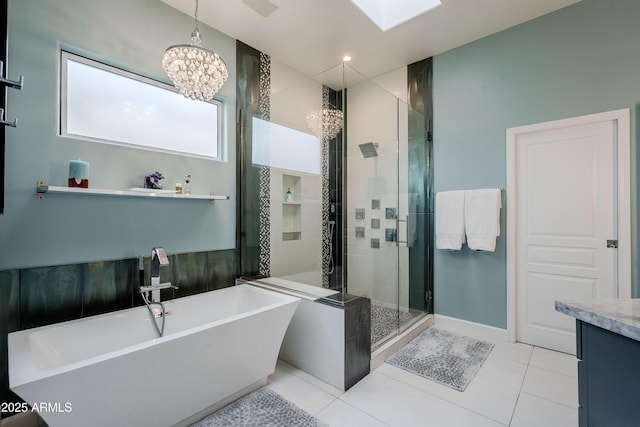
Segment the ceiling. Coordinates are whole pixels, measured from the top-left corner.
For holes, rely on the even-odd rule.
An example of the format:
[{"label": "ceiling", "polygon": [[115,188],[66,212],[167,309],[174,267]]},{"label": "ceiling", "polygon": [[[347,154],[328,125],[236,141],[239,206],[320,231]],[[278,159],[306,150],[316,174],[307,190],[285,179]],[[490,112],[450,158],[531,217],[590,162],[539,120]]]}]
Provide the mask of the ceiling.
[{"label": "ceiling", "polygon": [[[387,31],[383,32],[372,22],[349,0],[200,0],[198,19],[202,22],[269,55],[274,59],[308,76],[315,76],[340,64],[344,55],[352,56],[350,66],[367,77],[371,78],[432,56],[576,3],[581,0],[442,0],[442,5]],[[195,10],[195,0],[161,0],[165,3],[192,17]],[[208,46],[205,39],[202,46],[215,50],[215,46]]]}]

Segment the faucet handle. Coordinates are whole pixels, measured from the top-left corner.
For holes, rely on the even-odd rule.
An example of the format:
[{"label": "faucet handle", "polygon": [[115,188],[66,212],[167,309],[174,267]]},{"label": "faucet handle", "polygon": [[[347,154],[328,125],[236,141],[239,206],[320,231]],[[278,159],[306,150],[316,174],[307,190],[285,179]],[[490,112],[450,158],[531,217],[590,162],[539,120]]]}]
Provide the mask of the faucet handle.
[{"label": "faucet handle", "polygon": [[164,282],[166,283],[161,283],[156,285],[144,286],[140,286],[138,290],[142,293],[156,290],[169,289],[177,290],[179,287],[174,285],[173,286],[171,282]]}]

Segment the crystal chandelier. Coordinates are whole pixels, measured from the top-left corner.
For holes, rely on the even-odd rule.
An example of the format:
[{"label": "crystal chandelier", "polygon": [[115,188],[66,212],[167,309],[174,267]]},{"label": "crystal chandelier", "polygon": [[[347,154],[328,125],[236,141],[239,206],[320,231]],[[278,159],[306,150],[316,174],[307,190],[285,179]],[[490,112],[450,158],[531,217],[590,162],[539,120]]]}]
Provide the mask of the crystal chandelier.
[{"label": "crystal chandelier", "polygon": [[184,44],[171,46],[165,52],[162,62],[162,67],[181,94],[188,98],[206,101],[210,100],[218,91],[228,78],[228,73],[224,60],[217,54],[200,47],[201,43],[200,33],[198,29],[198,0],[196,0],[195,17],[195,28],[191,35],[191,45]]},{"label": "crystal chandelier", "polygon": [[306,119],[308,125],[314,134],[315,135],[320,138],[327,137],[331,139],[335,138],[337,134],[341,131],[343,124],[343,114],[340,110],[332,108],[325,108],[318,110],[314,110],[307,114]]}]

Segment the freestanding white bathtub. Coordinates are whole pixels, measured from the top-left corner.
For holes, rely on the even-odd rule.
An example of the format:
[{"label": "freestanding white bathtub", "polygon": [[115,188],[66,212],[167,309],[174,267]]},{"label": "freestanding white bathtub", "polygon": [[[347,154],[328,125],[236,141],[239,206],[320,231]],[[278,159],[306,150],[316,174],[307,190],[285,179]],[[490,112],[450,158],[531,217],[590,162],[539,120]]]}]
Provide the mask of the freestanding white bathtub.
[{"label": "freestanding white bathtub", "polygon": [[30,409],[36,406],[49,427],[108,426],[162,427],[188,424],[265,384],[267,376],[274,372],[278,354],[285,332],[300,299],[246,284],[169,301],[164,306],[173,313],[167,317],[164,336],[159,338],[145,306],[12,333],[8,335],[10,388],[28,403]]}]

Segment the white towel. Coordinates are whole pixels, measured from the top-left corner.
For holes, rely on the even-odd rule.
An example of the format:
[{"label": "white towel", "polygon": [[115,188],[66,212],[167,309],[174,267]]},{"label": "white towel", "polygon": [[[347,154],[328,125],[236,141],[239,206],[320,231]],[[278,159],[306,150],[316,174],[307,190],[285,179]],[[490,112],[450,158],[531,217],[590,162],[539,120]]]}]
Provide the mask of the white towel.
[{"label": "white towel", "polygon": [[467,190],[465,193],[465,223],[467,243],[468,247],[473,250],[477,250],[495,252],[496,239],[500,234],[500,223],[499,225],[501,202],[501,193],[500,189],[480,189],[478,190]]},{"label": "white towel", "polygon": [[464,226],[465,222],[464,217],[464,209],[465,191],[445,191],[436,193],[435,233],[436,241],[436,248],[446,250],[460,250],[465,240]]}]

